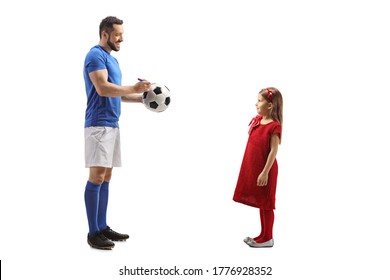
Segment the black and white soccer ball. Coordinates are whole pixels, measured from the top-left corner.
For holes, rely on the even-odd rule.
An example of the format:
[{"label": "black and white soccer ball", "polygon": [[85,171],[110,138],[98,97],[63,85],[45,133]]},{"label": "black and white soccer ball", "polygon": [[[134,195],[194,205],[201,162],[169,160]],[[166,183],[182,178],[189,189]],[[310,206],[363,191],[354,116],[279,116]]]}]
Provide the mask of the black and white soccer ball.
[{"label": "black and white soccer ball", "polygon": [[170,103],[171,100],[170,95],[170,90],[165,86],[160,84],[154,83],[152,83],[149,91],[143,93],[143,103],[147,109],[148,109],[155,112],[161,112],[165,111],[168,107]]}]

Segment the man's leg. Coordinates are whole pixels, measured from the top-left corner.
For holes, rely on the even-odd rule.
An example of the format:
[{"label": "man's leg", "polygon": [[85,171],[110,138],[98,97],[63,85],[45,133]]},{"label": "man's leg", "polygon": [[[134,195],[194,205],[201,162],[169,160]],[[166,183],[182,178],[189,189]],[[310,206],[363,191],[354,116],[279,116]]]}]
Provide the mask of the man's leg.
[{"label": "man's leg", "polygon": [[114,243],[110,241],[102,234],[101,229],[98,224],[98,217],[100,196],[101,186],[104,180],[106,172],[106,167],[90,167],[90,172],[89,179],[86,186],[85,193],[85,204],[86,208],[89,227],[88,240],[89,245],[95,248],[102,249],[110,249],[114,247]]},{"label": "man's leg", "polygon": [[95,234],[99,231],[98,220],[98,214],[100,194],[101,185],[103,181],[105,173],[105,167],[91,167],[90,172],[89,179],[86,186],[84,196],[87,215],[89,227],[89,234],[91,235]]},{"label": "man's leg", "polygon": [[107,220],[106,218],[108,202],[109,192],[109,185],[111,178],[113,168],[106,168],[104,179],[101,185],[99,198],[98,221],[98,226],[104,236],[113,241],[123,241],[128,239],[130,235],[116,232],[110,228],[107,224]]},{"label": "man's leg", "polygon": [[106,229],[107,227],[107,220],[106,218],[109,194],[109,184],[111,177],[112,172],[112,168],[106,168],[105,173],[104,179],[101,185],[99,196],[99,203],[97,221],[98,219],[98,227],[102,230]]}]

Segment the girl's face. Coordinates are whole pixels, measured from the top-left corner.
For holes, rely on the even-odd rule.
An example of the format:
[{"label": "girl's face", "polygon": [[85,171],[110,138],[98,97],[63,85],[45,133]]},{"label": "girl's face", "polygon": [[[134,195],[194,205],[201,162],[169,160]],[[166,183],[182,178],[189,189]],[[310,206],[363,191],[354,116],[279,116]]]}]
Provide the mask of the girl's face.
[{"label": "girl's face", "polygon": [[257,113],[263,116],[266,116],[270,114],[272,107],[272,103],[269,103],[259,92],[258,97],[258,99],[256,105]]}]

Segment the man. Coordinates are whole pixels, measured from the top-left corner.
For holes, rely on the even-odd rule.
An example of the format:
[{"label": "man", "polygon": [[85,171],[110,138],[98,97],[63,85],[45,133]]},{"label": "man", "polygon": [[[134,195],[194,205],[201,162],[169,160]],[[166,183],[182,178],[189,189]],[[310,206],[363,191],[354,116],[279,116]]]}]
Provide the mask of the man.
[{"label": "man", "polygon": [[111,56],[111,51],[119,51],[123,38],[123,21],[115,17],[110,16],[102,20],[99,29],[100,40],[98,45],[94,46],[87,54],[84,64],[84,76],[87,98],[87,106],[85,120],[85,164],[90,171],[84,194],[89,230],[87,241],[91,247],[99,249],[112,249],[115,244],[111,241],[122,241],[128,239],[129,235],[116,232],[107,225],[106,216],[108,201],[109,184],[113,167],[121,167],[120,138],[118,123],[121,111],[121,102],[142,102],[142,93],[150,89],[150,83],[146,81],[140,81],[133,85],[125,86],[121,85],[122,76],[117,59]]}]

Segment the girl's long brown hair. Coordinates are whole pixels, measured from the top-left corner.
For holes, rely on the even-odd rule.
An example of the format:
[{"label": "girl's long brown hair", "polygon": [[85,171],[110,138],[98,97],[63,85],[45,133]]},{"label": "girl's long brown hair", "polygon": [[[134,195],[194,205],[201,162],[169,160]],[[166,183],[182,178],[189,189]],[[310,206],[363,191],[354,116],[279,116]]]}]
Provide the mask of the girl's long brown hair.
[{"label": "girl's long brown hair", "polygon": [[[273,120],[279,122],[282,127],[283,127],[283,99],[281,94],[279,90],[274,87],[269,87],[261,90],[260,93],[264,99],[273,104],[273,107],[271,112],[271,116]],[[280,136],[280,144],[281,142],[281,134]]]},{"label": "girl's long brown hair", "polygon": [[273,104],[273,108],[271,112],[271,116],[273,120],[279,122],[282,127],[283,123],[283,99],[281,94],[279,90],[274,87],[269,87],[261,90],[260,93],[263,97],[268,102]]}]

